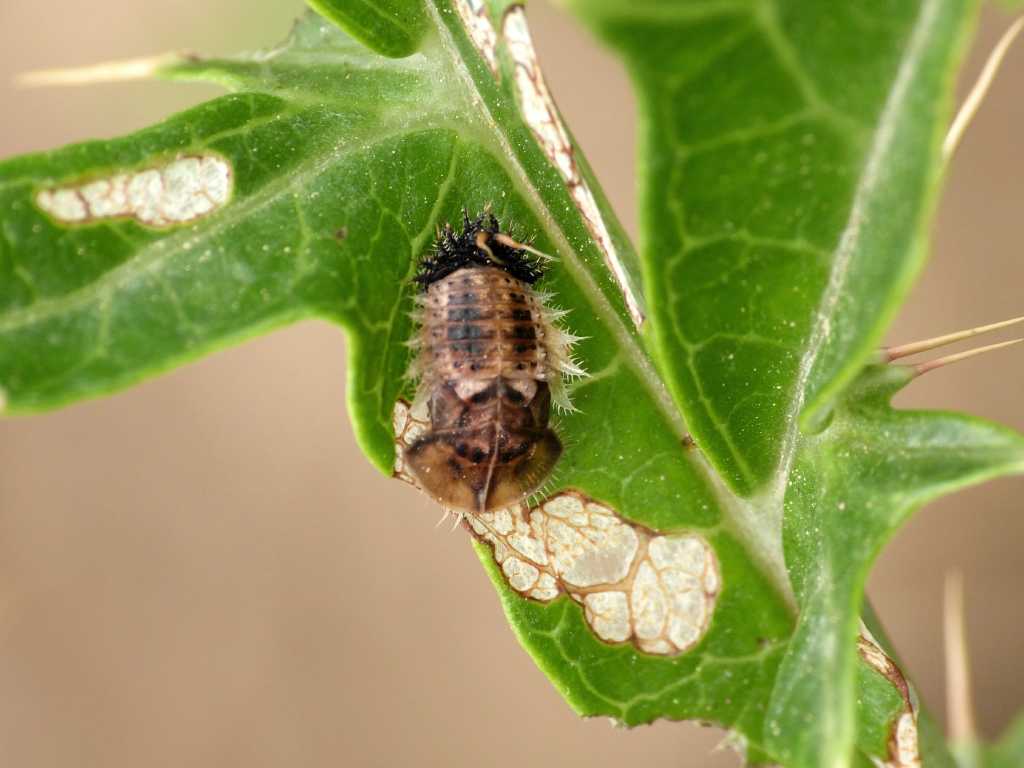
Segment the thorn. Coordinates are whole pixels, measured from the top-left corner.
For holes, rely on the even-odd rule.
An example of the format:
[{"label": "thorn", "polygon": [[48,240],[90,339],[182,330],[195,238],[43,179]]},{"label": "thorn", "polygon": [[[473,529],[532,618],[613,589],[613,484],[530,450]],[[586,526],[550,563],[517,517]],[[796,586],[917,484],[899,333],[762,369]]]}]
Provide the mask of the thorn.
[{"label": "thorn", "polygon": [[441,518],[437,522],[434,527],[437,528],[441,526],[445,521],[448,517],[451,512],[448,508],[442,508],[443,514]]},{"label": "thorn", "polygon": [[193,54],[178,52],[140,58],[103,62],[93,65],[81,67],[47,69],[25,72],[15,76],[15,84],[20,87],[30,87],[73,86],[105,82],[112,82],[145,79],[151,77],[163,68],[191,59],[198,58]]},{"label": "thorn", "polygon": [[918,376],[935,369],[992,351],[1024,342],[1024,338],[1008,341],[994,344],[950,355],[945,357],[911,366],[910,366]]},{"label": "thorn", "polygon": [[946,574],[943,599],[943,613],[947,706],[949,739],[954,744],[970,744],[977,739],[970,681],[969,655],[967,646],[962,572],[951,571]]},{"label": "thorn", "polygon": [[1019,323],[1024,322],[1024,316],[1007,320],[920,341],[892,347],[882,348],[881,353],[883,362],[887,362],[958,342],[969,338],[1005,328]]},{"label": "thorn", "polygon": [[1002,36],[990,54],[978,78],[972,87],[956,116],[944,140],[943,149],[944,158],[948,160],[955,151],[964,133],[980,107],[1011,45],[1024,26],[1024,15],[1015,21]]}]

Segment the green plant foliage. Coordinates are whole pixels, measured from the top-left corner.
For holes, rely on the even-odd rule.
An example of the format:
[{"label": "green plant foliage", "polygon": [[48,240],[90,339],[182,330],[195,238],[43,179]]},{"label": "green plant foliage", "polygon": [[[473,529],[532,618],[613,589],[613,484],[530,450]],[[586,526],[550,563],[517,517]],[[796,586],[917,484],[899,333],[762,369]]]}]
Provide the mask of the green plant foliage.
[{"label": "green plant foliage", "polygon": [[[937,149],[947,116],[950,86],[974,11],[969,2],[924,0],[875,7],[734,0],[680,3],[579,0],[573,7],[624,55],[638,86],[643,124],[643,247],[638,259],[577,150],[574,165],[591,191],[626,280],[643,286],[636,303],[649,312],[644,331],[636,330],[605,251],[562,176],[522,115],[514,59],[501,33],[508,2],[468,4],[495,28],[494,63],[481,53],[451,2],[310,0],[353,37],[311,12],[282,46],[260,55],[169,62],[161,76],[218,81],[232,93],[130,136],[0,162],[0,391],[10,413],[38,411],[103,394],[273,327],[311,316],[333,320],[349,334],[349,412],[367,457],[388,474],[394,461],[391,409],[408,390],[411,277],[439,224],[492,204],[499,218],[536,237],[535,246],[556,256],[545,280],[581,341],[579,357],[591,375],[572,389],[578,409],[558,424],[567,446],[555,480],[614,507],[625,519],[662,532],[696,531],[714,547],[723,582],[710,627],[694,650],[664,658],[598,640],[571,599],[535,603],[512,592],[486,546],[479,547],[516,634],[577,712],[639,724],[662,718],[711,720],[733,731],[751,762],[807,766],[865,765],[888,759],[892,732],[906,701],[890,680],[857,661],[856,644],[865,578],[875,555],[913,509],[936,495],[1024,466],[1024,439],[1002,428],[959,415],[894,411],[888,398],[910,379],[903,369],[868,366],[870,354],[922,260],[925,228],[940,174]],[[192,221],[158,226],[123,216],[68,222],[40,207],[40,193],[167,167],[182,157],[207,158],[231,167],[231,196]],[[932,765],[948,765],[948,755],[922,719],[922,749]],[[700,447],[684,447],[688,428]]]},{"label": "green plant foliage", "polygon": [[870,567],[881,548],[915,508],[946,491],[999,474],[1024,471],[1024,439],[1009,430],[958,414],[894,411],[887,402],[911,377],[906,369],[869,366],[836,403],[827,429],[803,438],[786,493],[785,533],[786,559],[801,608],[800,618],[777,679],[769,711],[770,723],[792,723],[805,712],[819,713],[797,733],[771,728],[771,742],[786,765],[831,765],[841,757],[855,732],[856,655],[846,639],[857,635],[864,587]]},{"label": "green plant foliage", "polygon": [[415,53],[428,29],[428,21],[421,0],[309,0],[309,4],[322,16],[334,22],[356,39],[378,53],[392,57],[404,57]]},{"label": "green plant foliage", "polygon": [[582,0],[571,7],[622,54],[637,88],[643,136],[641,171],[642,253],[653,340],[661,368],[699,444],[727,480],[744,496],[770,483],[801,412],[812,412],[854,375],[874,349],[923,259],[924,231],[940,172],[939,151],[946,124],[950,87],[974,11],[970,0],[898,3],[716,2],[663,3],[656,0]]}]

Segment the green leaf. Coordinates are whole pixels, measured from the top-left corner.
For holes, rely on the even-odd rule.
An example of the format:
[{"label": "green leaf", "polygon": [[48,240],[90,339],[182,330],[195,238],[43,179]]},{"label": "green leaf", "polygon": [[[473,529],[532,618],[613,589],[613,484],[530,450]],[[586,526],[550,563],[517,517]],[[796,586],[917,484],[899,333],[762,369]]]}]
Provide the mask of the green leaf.
[{"label": "green leaf", "polygon": [[818,408],[850,381],[874,350],[923,260],[925,231],[940,173],[939,151],[948,111],[950,88],[973,17],[971,0],[917,0],[910,2],[809,3],[798,0],[665,3],[658,0],[580,0],[569,5],[624,57],[637,89],[642,137],[640,176],[644,285],[651,312],[651,341],[661,369],[699,445],[733,488],[746,495],[770,485],[790,450],[799,415]]},{"label": "green leaf", "polygon": [[[612,506],[625,518],[663,531],[699,531],[714,545],[724,584],[712,627],[695,653],[665,659],[597,641],[577,605],[563,598],[547,606],[528,602],[503,587],[503,598],[527,646],[581,712],[615,716],[634,724],[662,717],[711,719],[739,728],[757,755],[764,707],[792,618],[780,593],[786,588],[780,557],[772,570],[750,553],[747,532],[698,453],[680,449],[685,432],[632,327],[621,291],[563,179],[519,115],[508,51],[499,52],[504,74],[497,79],[451,9],[441,3],[422,52],[398,61],[372,55],[315,15],[306,18],[282,47],[258,56],[177,62],[163,70],[168,77],[213,79],[236,92],[132,136],[10,160],[0,166],[0,211],[4,212],[0,262],[8,278],[0,282],[0,379],[11,413],[41,410],[108,392],[227,344],[302,317],[321,316],[346,326],[351,356],[348,398],[358,437],[371,460],[390,473],[394,455],[391,415],[396,399],[405,392],[413,271],[439,223],[492,202],[499,217],[536,236],[535,246],[557,256],[544,283],[569,310],[569,328],[584,337],[578,354],[591,375],[572,392],[579,413],[565,415],[558,427],[566,442],[558,480]],[[38,194],[56,189],[77,190],[92,180],[160,168],[177,157],[218,158],[232,168],[232,195],[221,207],[184,225],[155,227],[123,216],[69,223],[40,209]],[[621,264],[632,259],[629,243],[597,190],[595,200]],[[593,182],[582,158],[577,158],[582,179]]]},{"label": "green leaf", "polygon": [[[565,595],[544,604],[514,592],[489,546],[478,546],[516,634],[577,712],[639,724],[660,718],[709,720],[731,729],[752,763],[837,766],[885,761],[897,719],[907,708],[908,689],[856,662],[857,618],[869,563],[911,509],[937,494],[1022,465],[1020,438],[996,427],[950,414],[901,414],[887,405],[900,373],[863,365],[922,256],[921,236],[939,173],[935,151],[971,5],[933,0],[853,10],[725,0],[679,4],[601,1],[578,6],[625,53],[640,86],[645,122],[643,259],[638,259],[541,85],[518,5],[501,0],[371,4],[317,1],[316,6],[377,54],[311,13],[281,47],[256,55],[170,62],[160,75],[220,82],[233,93],[130,136],[0,162],[0,393],[13,414],[36,411],[103,394],[258,333],[305,317],[323,317],[345,327],[350,342],[349,409],[362,449],[385,474],[394,467],[393,408],[407,395],[412,275],[438,224],[492,204],[497,215],[555,257],[543,282],[563,308],[589,377],[573,385],[574,411],[556,425],[567,446],[550,490],[584,494],[617,513],[616,523],[647,536],[696,535],[711,548],[719,592],[693,647],[672,657],[598,639],[581,605]],[[117,196],[133,184],[149,189],[156,206]],[[803,432],[796,417],[812,405],[818,413]]]},{"label": "green leaf", "polygon": [[[962,415],[892,410],[887,401],[912,378],[909,369],[880,366],[867,368],[838,402],[824,431],[803,438],[787,490],[785,526],[786,558],[801,607],[801,617],[782,664],[769,711],[771,742],[786,765],[831,765],[849,750],[855,731],[854,692],[857,672],[856,653],[849,640],[857,636],[863,591],[871,564],[885,543],[916,508],[940,494],[1001,474],[1024,471],[1024,438],[1007,429]],[[802,718],[806,722],[795,734],[791,726]]]},{"label": "green leaf", "polygon": [[428,20],[424,10],[423,0],[308,0],[309,4],[324,17],[334,22],[358,41],[380,54],[391,57],[406,57],[416,52],[428,30]]},{"label": "green leaf", "polygon": [[[932,414],[882,419],[862,380],[846,388],[868,360],[924,257],[924,236],[941,172],[940,154],[952,84],[975,4],[928,2],[836,6],[789,2],[664,3],[603,1],[568,4],[624,57],[638,92],[641,127],[641,250],[652,349],[697,443],[738,494],[750,497],[765,529],[786,518],[786,559],[800,608],[800,620],[781,667],[770,704],[766,749],[786,765],[840,765],[849,760],[854,740],[871,759],[886,759],[899,700],[877,677],[857,668],[855,642],[865,576],[880,548],[912,510],[930,497],[995,474],[1021,470],[1022,444],[1016,435],[960,417]],[[851,453],[871,432],[891,463],[891,489],[877,458],[852,478],[847,472]],[[827,514],[821,503],[850,504],[850,514]],[[862,423],[873,403],[875,422]],[[923,442],[931,451],[926,457],[915,453]]]}]

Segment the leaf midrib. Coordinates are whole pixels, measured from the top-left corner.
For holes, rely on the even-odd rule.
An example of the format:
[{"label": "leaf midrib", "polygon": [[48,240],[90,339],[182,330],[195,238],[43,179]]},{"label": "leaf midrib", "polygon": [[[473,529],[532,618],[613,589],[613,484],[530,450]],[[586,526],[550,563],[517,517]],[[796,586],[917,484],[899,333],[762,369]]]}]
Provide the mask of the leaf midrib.
[{"label": "leaf midrib", "polygon": [[[801,357],[791,403],[785,419],[785,427],[777,470],[763,492],[751,498],[751,506],[768,516],[768,522],[781,543],[785,494],[801,439],[800,421],[806,402],[806,392],[814,366],[827,341],[858,245],[866,207],[877,189],[880,173],[890,151],[900,110],[927,46],[930,28],[938,20],[940,0],[924,0],[899,63],[896,78],[883,107],[876,127],[868,142],[864,161],[845,225],[840,233],[833,257],[826,286],[813,317],[811,330],[804,353]],[[847,367],[854,371],[852,362]]]},{"label": "leaf midrib", "polygon": [[[786,417],[778,468],[761,497],[754,499],[770,517],[768,522],[776,529],[781,542],[784,522],[784,503],[797,453],[802,444],[801,421],[807,401],[807,390],[817,361],[828,340],[854,259],[858,250],[867,210],[878,188],[883,169],[891,152],[902,107],[929,43],[931,29],[938,20],[940,0],[923,0],[896,70],[896,75],[868,144],[848,215],[835,247],[826,285],[814,314],[806,348],[800,360],[791,403]],[[839,647],[838,653],[848,655],[849,663],[843,665],[839,678],[819,679],[820,683],[839,693],[833,695],[825,694],[819,700],[839,700],[840,710],[828,706],[818,726],[821,736],[814,741],[826,751],[815,756],[816,765],[847,765],[856,737],[856,717],[852,693],[855,683],[855,650],[834,633],[826,633],[820,642],[831,642]],[[844,368],[848,371],[857,370],[853,358]],[[777,689],[772,696],[773,704],[779,695]],[[819,579],[827,572],[821,570]]]}]

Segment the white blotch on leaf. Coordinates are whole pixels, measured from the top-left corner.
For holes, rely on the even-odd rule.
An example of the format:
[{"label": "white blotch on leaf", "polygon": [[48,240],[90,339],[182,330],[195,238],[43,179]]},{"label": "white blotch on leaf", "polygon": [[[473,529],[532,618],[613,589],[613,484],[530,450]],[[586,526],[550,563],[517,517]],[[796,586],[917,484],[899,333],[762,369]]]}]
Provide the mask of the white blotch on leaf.
[{"label": "white blotch on leaf", "polygon": [[[531,509],[523,505],[491,512],[466,515],[465,520],[476,537],[492,546],[496,561],[512,589],[535,600],[547,602],[564,593],[583,606],[585,619],[597,636],[607,642],[630,642],[650,654],[671,655],[690,649],[699,642],[709,628],[721,582],[719,565],[707,540],[693,533],[663,535],[624,521],[614,510],[571,490],[552,496]],[[425,403],[411,407],[400,401],[395,408],[393,418],[397,446],[395,476],[416,485],[403,465],[402,451],[427,428],[428,418]]]},{"label": "white blotch on leaf", "polygon": [[534,588],[541,574],[537,568],[515,557],[508,557],[502,564],[502,569],[511,586],[519,592],[528,592]]},{"label": "white blotch on leaf", "polygon": [[555,105],[539,64],[522,6],[513,6],[505,14],[502,27],[502,33],[510,55],[515,65],[515,83],[523,116],[546,155],[562,176],[573,200],[602,252],[606,264],[623,294],[626,306],[634,323],[639,327],[645,320],[634,289],[616,249],[594,196],[580,172],[575,157],[575,149]]},{"label": "white blotch on leaf", "polygon": [[179,157],[165,164],[132,172],[124,172],[78,184],[65,185],[39,191],[36,196],[36,205],[61,223],[83,223],[118,218],[132,218],[144,225],[162,227],[191,222],[215,211],[225,205],[231,194],[232,169],[225,159],[213,155]]},{"label": "white blotch on leaf", "polygon": [[904,700],[904,710],[897,720],[889,739],[889,759],[880,764],[880,768],[921,768],[921,764],[918,739],[918,722],[916,709],[910,694],[910,689],[902,672],[892,659],[887,656],[869,630],[862,622],[857,643],[858,652],[862,660],[891,683]]},{"label": "white blotch on leaf", "polygon": [[898,721],[896,731],[896,755],[897,759],[896,768],[920,768],[921,764],[919,755],[917,718],[913,712],[903,712]]},{"label": "white blotch on leaf", "polygon": [[623,642],[629,639],[632,634],[630,608],[626,594],[622,592],[600,592],[588,594],[584,597],[585,616],[588,622],[600,638],[613,642]]},{"label": "white blotch on leaf", "polygon": [[497,76],[498,70],[496,53],[497,39],[497,34],[490,20],[486,0],[455,0],[454,5],[473,43],[487,62],[492,72]]}]

